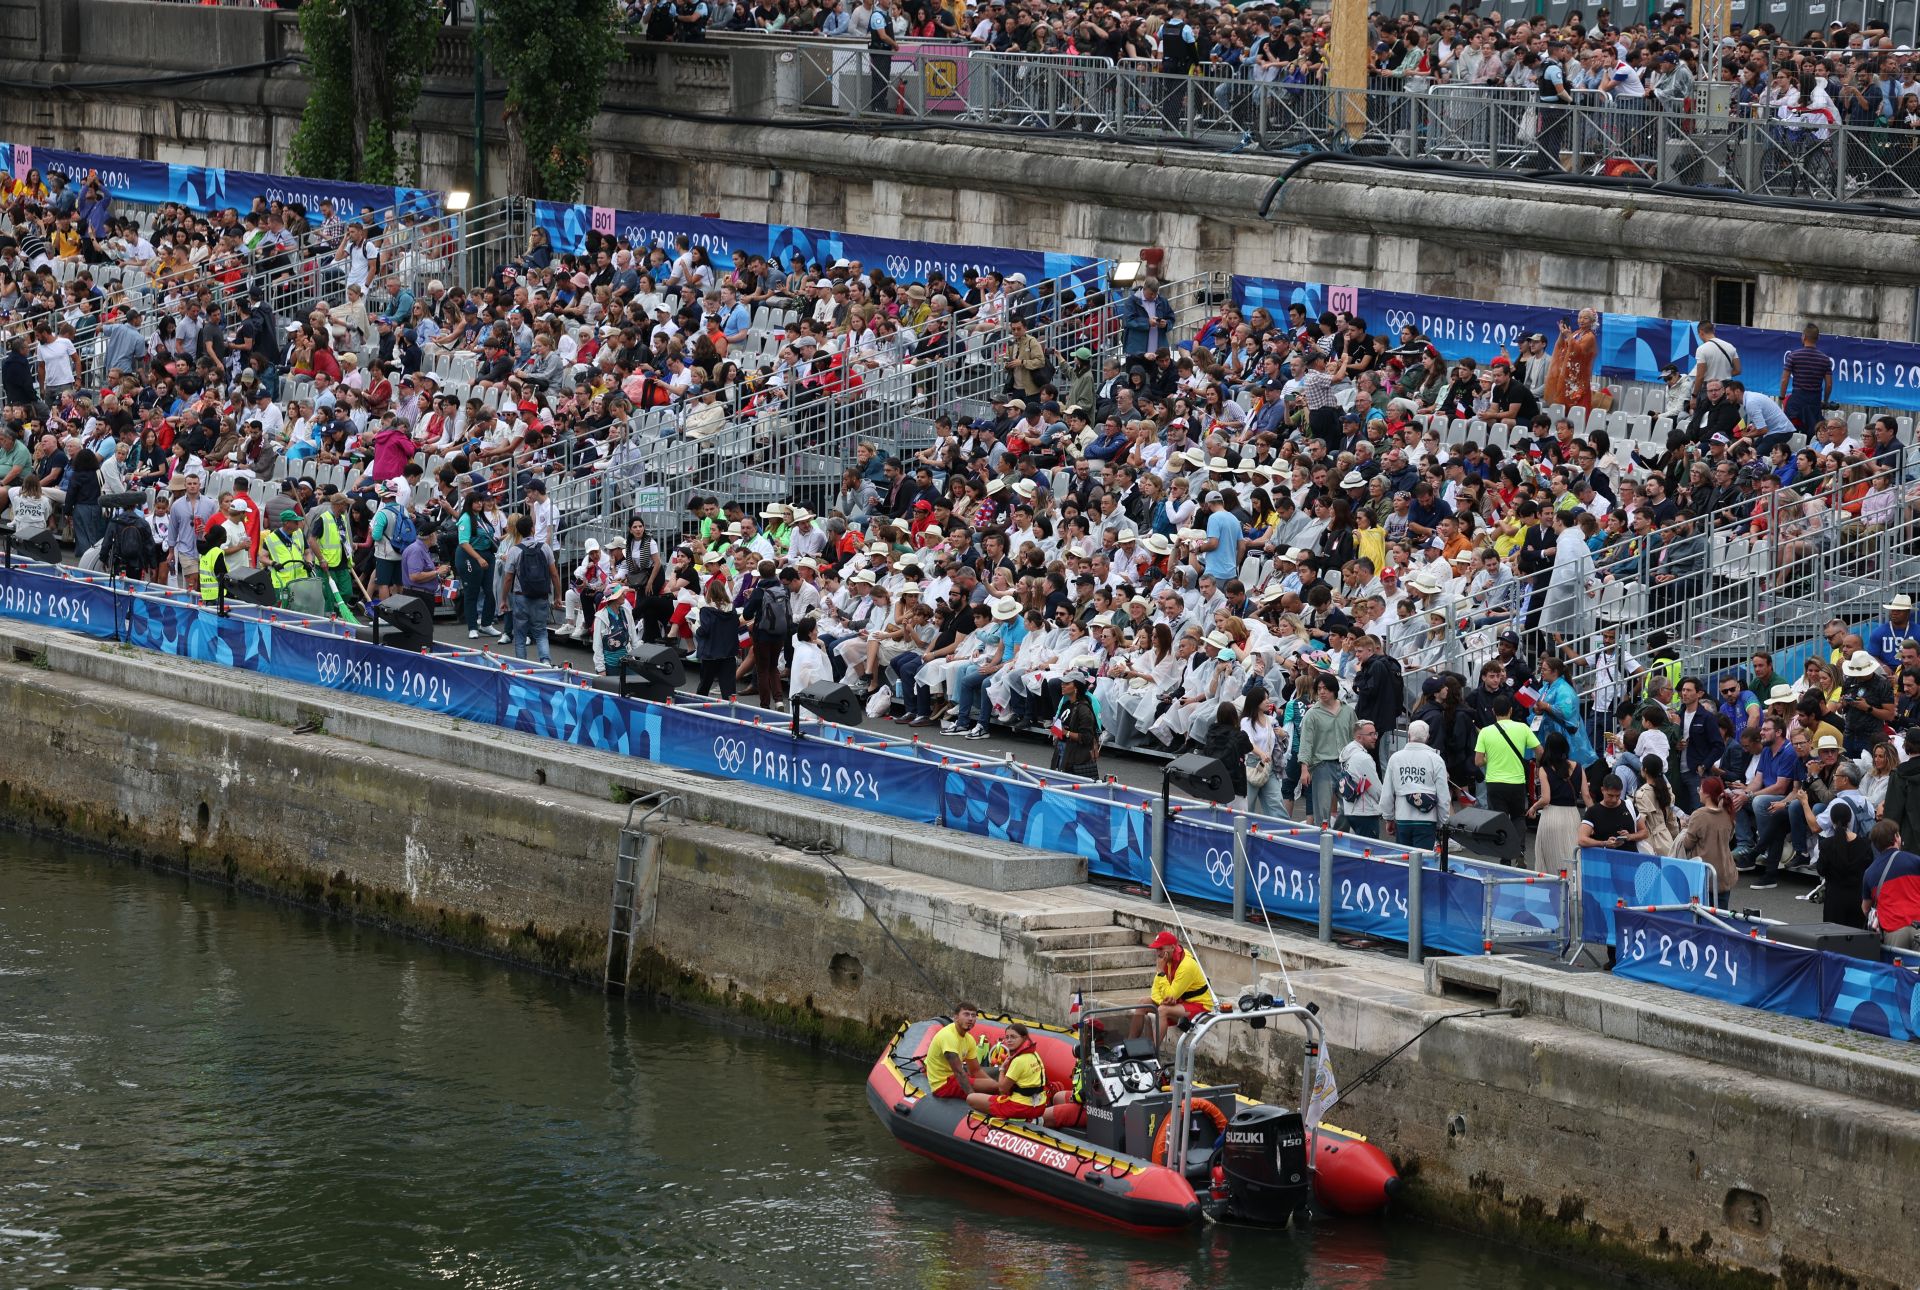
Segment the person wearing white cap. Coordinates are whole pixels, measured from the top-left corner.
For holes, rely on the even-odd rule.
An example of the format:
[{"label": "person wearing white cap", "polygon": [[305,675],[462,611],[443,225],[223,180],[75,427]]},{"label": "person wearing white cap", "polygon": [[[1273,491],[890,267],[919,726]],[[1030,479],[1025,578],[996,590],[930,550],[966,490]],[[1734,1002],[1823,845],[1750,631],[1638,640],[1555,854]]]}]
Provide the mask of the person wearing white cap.
[{"label": "person wearing white cap", "polygon": [[1884,606],[1886,619],[1866,625],[1861,630],[1862,646],[1882,664],[1890,669],[1900,666],[1902,648],[1908,640],[1920,639],[1920,632],[1912,621],[1913,601],[1907,593],[1900,593],[1892,597]]},{"label": "person wearing white cap", "polygon": [[1023,616],[1025,633],[1017,646],[1010,665],[1000,670],[987,684],[988,697],[995,713],[1019,726],[1032,718],[1031,701],[1041,693],[1048,669],[1061,660],[1063,651],[1074,638],[1068,627],[1075,621],[1071,607],[1063,604],[1053,614],[1051,620],[1039,610],[1027,610]]},{"label": "person wearing white cap", "polygon": [[990,621],[976,629],[971,638],[978,648],[970,657],[957,663],[949,679],[955,705],[954,715],[942,724],[943,733],[956,733],[968,739],[983,739],[989,737],[986,681],[1009,663],[1017,643],[1015,624],[1021,614],[1018,601],[1010,597],[991,602]]},{"label": "person wearing white cap", "polygon": [[1839,707],[1844,718],[1845,751],[1849,757],[1859,757],[1885,738],[1886,723],[1893,720],[1896,710],[1895,693],[1886,671],[1869,651],[1861,649],[1853,652],[1842,666],[1843,680]]},{"label": "person wearing white cap", "polygon": [[575,567],[564,600],[565,620],[556,633],[578,641],[585,639],[599,605],[611,584],[612,565],[606,557],[601,542],[593,538],[587,538],[583,558]]}]

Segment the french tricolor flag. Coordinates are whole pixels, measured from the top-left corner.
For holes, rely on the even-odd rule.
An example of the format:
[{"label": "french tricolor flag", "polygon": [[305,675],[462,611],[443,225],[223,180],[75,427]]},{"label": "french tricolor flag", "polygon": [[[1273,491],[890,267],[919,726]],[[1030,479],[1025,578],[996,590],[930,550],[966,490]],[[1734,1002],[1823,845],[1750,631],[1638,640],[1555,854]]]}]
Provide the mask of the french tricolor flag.
[{"label": "french tricolor flag", "polygon": [[1529,685],[1521,687],[1514,695],[1515,702],[1520,706],[1527,709],[1531,709],[1540,697],[1537,691]]},{"label": "french tricolor flag", "polygon": [[1083,1006],[1083,991],[1076,990],[1072,994],[1071,1003],[1068,1015],[1069,1025],[1076,1023]]}]

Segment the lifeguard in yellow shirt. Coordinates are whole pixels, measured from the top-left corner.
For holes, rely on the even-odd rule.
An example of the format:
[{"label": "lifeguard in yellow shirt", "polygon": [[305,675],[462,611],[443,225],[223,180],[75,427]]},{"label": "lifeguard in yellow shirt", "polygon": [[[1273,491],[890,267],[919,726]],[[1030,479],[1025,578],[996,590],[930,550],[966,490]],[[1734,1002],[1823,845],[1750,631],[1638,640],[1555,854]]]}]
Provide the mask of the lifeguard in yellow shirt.
[{"label": "lifeguard in yellow shirt", "polygon": [[[1216,1003],[1206,976],[1195,957],[1183,950],[1174,934],[1164,930],[1150,944],[1156,955],[1158,970],[1152,985],[1150,1003],[1159,1016],[1162,1035],[1173,1029],[1183,1021],[1215,1010]],[[1143,1007],[1135,1012],[1131,1034],[1136,1037],[1144,1032],[1150,1011]]]}]

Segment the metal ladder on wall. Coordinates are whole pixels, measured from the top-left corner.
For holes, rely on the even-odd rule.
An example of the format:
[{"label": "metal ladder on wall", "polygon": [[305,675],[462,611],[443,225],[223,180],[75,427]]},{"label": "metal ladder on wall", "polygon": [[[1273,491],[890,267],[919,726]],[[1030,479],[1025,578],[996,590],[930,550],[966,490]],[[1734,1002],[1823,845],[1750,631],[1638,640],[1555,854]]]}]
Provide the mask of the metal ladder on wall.
[{"label": "metal ladder on wall", "polygon": [[[658,834],[647,830],[646,823],[656,815],[676,807],[681,819],[685,819],[685,802],[681,796],[657,791],[632,799],[619,841],[612,889],[604,982],[608,993],[625,992],[642,923],[651,923],[654,891],[657,887],[661,840]],[[648,808],[636,823],[633,813],[643,805]]]}]

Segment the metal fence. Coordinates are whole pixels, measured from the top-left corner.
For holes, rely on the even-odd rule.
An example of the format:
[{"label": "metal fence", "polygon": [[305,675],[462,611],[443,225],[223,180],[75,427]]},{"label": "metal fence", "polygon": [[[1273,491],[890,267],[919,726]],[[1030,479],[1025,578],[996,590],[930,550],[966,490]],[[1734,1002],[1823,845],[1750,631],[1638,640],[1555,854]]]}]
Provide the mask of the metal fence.
[{"label": "metal fence", "polygon": [[893,69],[889,93],[870,93],[871,69],[863,53],[806,46],[794,51],[800,91],[791,104],[801,110],[851,118],[914,119],[1079,134],[1141,142],[1175,142],[1228,150],[1315,152],[1455,161],[1509,171],[1628,175],[1665,183],[1825,201],[1920,201],[1920,130],[1743,116],[1579,90],[1565,106],[1543,102],[1531,88],[1441,85],[1416,90],[1384,79],[1362,91],[1230,77],[1174,76],[1094,59],[970,52],[959,70],[947,67],[937,94],[920,82],[921,64],[905,60]]}]

